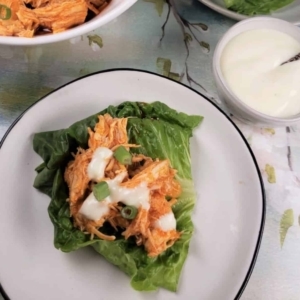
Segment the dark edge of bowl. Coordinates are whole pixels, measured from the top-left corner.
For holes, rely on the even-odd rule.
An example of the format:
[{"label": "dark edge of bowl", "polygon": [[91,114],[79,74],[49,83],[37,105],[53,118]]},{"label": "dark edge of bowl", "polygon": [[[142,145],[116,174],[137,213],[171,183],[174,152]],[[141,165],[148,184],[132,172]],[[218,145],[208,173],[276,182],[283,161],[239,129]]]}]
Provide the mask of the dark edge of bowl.
[{"label": "dark edge of bowl", "polygon": [[[185,87],[199,95],[205,99],[217,109],[229,121],[239,134],[249,151],[255,166],[260,183],[261,187],[262,197],[262,214],[260,228],[258,237],[253,257],[246,275],[244,280],[237,294],[233,300],[238,300],[241,296],[245,289],[253,271],[257,258],[261,243],[265,223],[266,207],[266,198],[263,180],[255,157],[247,141],[240,130],[234,122],[214,103],[207,97],[199,92],[188,86],[182,83],[166,77],[165,76],[148,71],[131,68],[115,68],[94,72],[71,81],[55,89],[51,92],[41,98],[31,105],[13,122],[4,135],[0,142],[0,150],[7,137],[14,127],[27,111],[31,109],[35,105],[53,93],[75,82],[88,77],[99,74],[120,71],[131,71],[145,73],[163,78],[172,81]],[[0,293],[4,298],[6,300],[11,300],[6,293],[0,282]]]}]

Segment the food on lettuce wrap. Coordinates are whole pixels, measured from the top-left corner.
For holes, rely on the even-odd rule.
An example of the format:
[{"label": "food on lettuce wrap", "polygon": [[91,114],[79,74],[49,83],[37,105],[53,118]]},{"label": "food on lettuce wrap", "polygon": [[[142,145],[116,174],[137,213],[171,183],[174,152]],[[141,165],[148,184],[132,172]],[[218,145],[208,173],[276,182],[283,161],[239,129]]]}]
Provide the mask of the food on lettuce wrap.
[{"label": "food on lettuce wrap", "polygon": [[172,291],[176,291],[182,267],[187,256],[189,244],[193,230],[191,215],[195,200],[195,196],[191,174],[191,164],[189,146],[189,139],[192,135],[192,131],[203,119],[199,116],[190,116],[178,112],[159,102],[149,104],[136,102],[125,102],[117,106],[111,106],[98,114],[76,123],[64,130],[38,133],[34,136],[34,149],[45,161],[36,169],[38,173],[34,183],[35,187],[52,198],[48,210],[55,229],[54,246],[66,253],[90,245],[110,262],[117,266],[131,277],[131,284],[136,290],[147,291],[163,287]]},{"label": "food on lettuce wrap", "polygon": [[256,15],[261,15],[268,14],[286,6],[291,3],[295,1],[293,0],[225,0],[225,4],[227,8],[238,13],[251,16]]}]

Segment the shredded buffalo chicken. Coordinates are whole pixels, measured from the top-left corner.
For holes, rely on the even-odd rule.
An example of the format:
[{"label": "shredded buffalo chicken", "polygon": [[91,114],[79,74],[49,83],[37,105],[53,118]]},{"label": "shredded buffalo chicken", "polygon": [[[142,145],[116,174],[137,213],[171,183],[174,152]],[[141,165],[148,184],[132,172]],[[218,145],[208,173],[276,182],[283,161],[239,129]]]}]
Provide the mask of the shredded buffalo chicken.
[{"label": "shredded buffalo chicken", "polygon": [[32,37],[35,35],[49,32],[56,33],[61,32],[78,25],[82,24],[91,18],[99,14],[108,4],[110,0],[0,0],[0,35],[5,36]]},{"label": "shredded buffalo chicken", "polygon": [[[95,236],[101,239],[112,241],[121,236],[116,237],[118,232],[125,240],[133,236],[138,246],[143,246],[150,257],[155,257],[173,245],[175,241],[179,239],[181,234],[175,229],[164,231],[156,226],[155,223],[160,217],[172,212],[172,207],[175,203],[181,192],[181,187],[179,183],[175,178],[176,170],[172,169],[168,160],[153,160],[152,158],[139,154],[133,155],[131,165],[123,165],[113,157],[107,162],[104,177],[98,181],[103,181],[115,178],[119,173],[127,173],[120,185],[129,189],[134,188],[142,183],[147,185],[150,192],[149,201],[150,209],[139,207],[137,214],[134,219],[130,220],[122,217],[120,212],[122,208],[122,198],[119,202],[110,204],[109,212],[100,219],[96,221],[88,219],[80,213],[80,209],[87,196],[92,192],[92,187],[96,182],[91,181],[88,176],[88,166],[91,161],[94,151],[99,147],[107,147],[113,151],[120,146],[124,146],[128,150],[132,147],[138,147],[138,145],[128,143],[127,128],[127,118],[113,118],[108,114],[98,116],[99,120],[94,129],[88,128],[89,137],[87,149],[79,148],[76,154],[74,154],[74,160],[70,161],[65,171],[64,177],[69,189],[69,202],[71,215],[74,221],[74,226],[78,228],[82,231],[90,235],[92,240]],[[101,231],[105,224],[109,224],[114,230],[115,234],[108,235]]]}]

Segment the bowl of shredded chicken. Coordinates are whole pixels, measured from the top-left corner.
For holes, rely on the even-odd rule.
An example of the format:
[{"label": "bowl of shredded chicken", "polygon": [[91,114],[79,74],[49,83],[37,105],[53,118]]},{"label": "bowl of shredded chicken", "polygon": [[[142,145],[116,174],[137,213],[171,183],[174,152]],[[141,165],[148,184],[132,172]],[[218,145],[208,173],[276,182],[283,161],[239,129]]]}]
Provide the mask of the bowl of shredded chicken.
[{"label": "bowl of shredded chicken", "polygon": [[137,1],[135,0],[0,0],[0,44],[19,45],[31,45],[52,43],[72,38],[89,32],[101,26],[115,18],[126,10]]}]

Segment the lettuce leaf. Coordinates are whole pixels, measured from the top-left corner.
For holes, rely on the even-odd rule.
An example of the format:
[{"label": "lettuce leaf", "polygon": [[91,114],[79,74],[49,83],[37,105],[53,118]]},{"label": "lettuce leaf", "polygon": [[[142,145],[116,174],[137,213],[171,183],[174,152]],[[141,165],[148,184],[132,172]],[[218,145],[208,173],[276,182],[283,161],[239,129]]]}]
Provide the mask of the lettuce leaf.
[{"label": "lettuce leaf", "polygon": [[225,4],[227,8],[238,13],[251,16],[256,15],[270,14],[270,13],[279,9],[293,2],[295,0],[225,0]]},{"label": "lettuce leaf", "polygon": [[[51,199],[48,209],[49,216],[54,226],[54,246],[64,252],[74,251],[82,247],[91,246],[108,261],[117,266],[131,277],[131,284],[134,289],[141,291],[150,291],[162,287],[176,292],[182,268],[188,253],[189,244],[193,231],[193,225],[191,219],[191,215],[195,202],[195,195],[191,172],[191,162],[189,146],[189,140],[195,127],[199,125],[202,120],[202,116],[189,116],[183,113],[179,113],[160,102],[156,102],[149,104],[138,102],[125,102],[117,106],[111,106],[99,113],[75,123],[66,129],[55,131],[36,133],[33,142],[33,149],[43,158],[43,163],[36,168],[37,174],[34,183],[34,187],[48,195]],[[149,258],[143,247],[137,247],[132,239],[126,241],[121,237],[113,241],[104,241],[96,238],[91,241],[89,237],[73,226],[67,201],[68,195],[68,188],[63,178],[63,173],[67,163],[71,158],[71,152],[75,151],[78,146],[87,147],[88,136],[87,127],[94,127],[97,121],[97,115],[107,113],[115,117],[129,117],[127,128],[130,143],[136,143],[142,146],[133,150],[137,153],[141,153],[154,158],[169,159],[172,166],[178,170],[177,178],[181,183],[183,191],[173,209],[177,222],[177,229],[184,232],[180,239],[170,248],[156,258]]]}]

